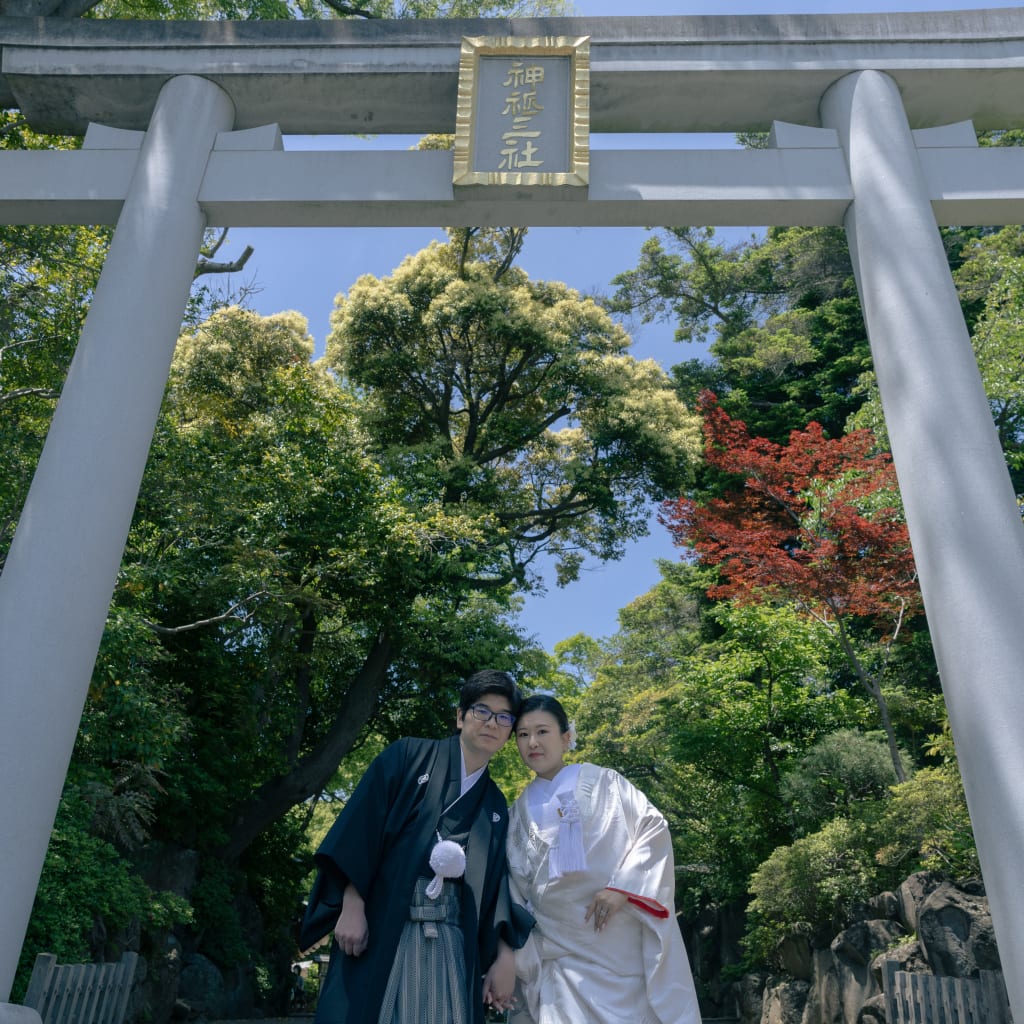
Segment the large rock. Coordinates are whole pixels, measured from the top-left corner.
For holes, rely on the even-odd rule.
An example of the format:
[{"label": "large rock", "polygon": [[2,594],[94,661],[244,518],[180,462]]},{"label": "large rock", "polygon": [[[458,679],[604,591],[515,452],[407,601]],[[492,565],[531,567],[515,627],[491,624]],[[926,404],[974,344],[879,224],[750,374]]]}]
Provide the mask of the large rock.
[{"label": "large rock", "polygon": [[842,1010],[841,1021],[845,1024],[856,1024],[860,1008],[879,991],[879,987],[871,969],[872,962],[879,952],[888,949],[903,933],[903,928],[897,921],[875,920],[858,923],[843,931],[832,943],[831,950],[835,962]]},{"label": "large rock", "polygon": [[160,1024],[168,1019],[172,1014],[174,1004],[178,996],[178,988],[184,960],[180,942],[171,932],[163,936],[163,948],[150,950],[144,961],[140,956],[140,963],[146,963],[145,976],[139,989],[140,1005],[131,1004],[128,1020],[152,1021]]},{"label": "large rock", "polygon": [[814,949],[813,954],[813,974],[802,1024],[843,1024],[843,1011],[839,980],[835,959],[830,949]]},{"label": "large rock", "polygon": [[939,876],[931,872],[921,871],[908,876],[900,886],[897,893],[898,903],[897,918],[908,932],[912,933],[918,931],[918,912],[926,900],[943,882]]},{"label": "large rock", "polygon": [[969,894],[949,883],[942,883],[925,900],[918,913],[918,935],[927,960],[936,975],[965,978],[977,976],[979,970],[1000,970],[1000,965],[987,897]]},{"label": "large rock", "polygon": [[178,997],[186,1002],[194,1013],[211,1020],[223,1019],[226,1015],[225,983],[220,971],[212,961],[197,952],[186,955],[179,979]]},{"label": "large rock", "polygon": [[813,951],[808,935],[801,933],[795,933],[787,936],[782,942],[777,952],[782,969],[789,975],[799,980],[810,982],[813,976]]},{"label": "large rock", "polygon": [[929,974],[933,973],[926,959],[919,941],[913,940],[892,949],[888,949],[875,957],[871,964],[871,971],[877,985],[883,988],[884,962],[894,960],[897,971],[908,973],[920,973]]},{"label": "large rock", "polygon": [[810,987],[807,982],[798,980],[781,980],[770,977],[765,988],[760,1024],[801,1024],[804,1018],[804,1012]]},{"label": "large rock", "polygon": [[900,896],[894,891],[885,891],[857,906],[851,916],[851,922],[885,919],[900,920]]},{"label": "large rock", "polygon": [[153,889],[170,891],[185,898],[189,898],[198,881],[200,862],[200,854],[194,850],[154,842],[147,845],[139,856],[139,869],[146,882]]},{"label": "large rock", "polygon": [[857,1018],[857,1024],[888,1024],[884,994],[878,994],[870,999],[862,1006]]},{"label": "large rock", "polygon": [[735,965],[743,960],[742,942],[746,923],[743,907],[737,905],[727,906],[712,904],[703,908],[695,918],[680,918],[680,925],[695,981],[700,989],[702,1009],[711,1017],[731,1017],[735,1015],[735,1003],[734,982],[723,979],[723,972],[728,965]]},{"label": "large rock", "polygon": [[760,1024],[762,1015],[765,986],[768,978],[765,974],[753,973],[743,976],[734,986],[735,1001],[740,1024]]}]

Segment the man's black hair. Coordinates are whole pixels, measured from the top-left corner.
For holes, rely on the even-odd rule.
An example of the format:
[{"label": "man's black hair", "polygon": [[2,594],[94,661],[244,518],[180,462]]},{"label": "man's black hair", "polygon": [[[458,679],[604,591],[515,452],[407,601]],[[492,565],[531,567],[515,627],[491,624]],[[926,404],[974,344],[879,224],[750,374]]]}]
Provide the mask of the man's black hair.
[{"label": "man's black hair", "polygon": [[491,669],[485,669],[474,673],[465,679],[461,689],[459,706],[464,714],[486,694],[494,694],[503,696],[509,701],[512,715],[517,715],[522,696],[518,687],[513,678],[508,672]]}]

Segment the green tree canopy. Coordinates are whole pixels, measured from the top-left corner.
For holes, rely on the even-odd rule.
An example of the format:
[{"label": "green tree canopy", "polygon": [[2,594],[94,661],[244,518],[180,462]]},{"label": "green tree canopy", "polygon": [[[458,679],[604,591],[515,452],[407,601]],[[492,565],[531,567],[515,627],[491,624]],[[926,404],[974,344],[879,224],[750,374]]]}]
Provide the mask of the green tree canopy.
[{"label": "green tree canopy", "polygon": [[764,235],[731,246],[716,242],[714,228],[664,228],[644,243],[637,267],[617,276],[610,308],[649,320],[666,320],[676,323],[676,341],[707,344],[710,360],[684,359],[672,369],[683,400],[694,405],[702,389],[714,390],[728,414],[744,420],[755,434],[778,442],[813,419],[832,437],[840,435],[846,420],[864,401],[857,387],[861,374],[870,368],[870,355],[855,287],[847,244],[841,231],[833,228],[772,228]]},{"label": "green tree canopy", "polygon": [[388,278],[363,277],[338,302],[327,350],[327,361],[364,396],[363,420],[387,471],[407,483],[417,502],[440,501],[447,515],[471,515],[487,538],[466,553],[465,578],[478,587],[528,582],[532,563],[543,550],[557,560],[560,582],[575,579],[584,551],[605,558],[621,557],[625,541],[646,531],[648,500],[676,493],[690,480],[698,443],[697,420],[675,396],[665,373],[652,361],[639,362],[627,354],[629,339],[597,304],[561,284],[531,280],[509,260],[516,239],[496,241],[492,233],[465,236],[410,257]]}]

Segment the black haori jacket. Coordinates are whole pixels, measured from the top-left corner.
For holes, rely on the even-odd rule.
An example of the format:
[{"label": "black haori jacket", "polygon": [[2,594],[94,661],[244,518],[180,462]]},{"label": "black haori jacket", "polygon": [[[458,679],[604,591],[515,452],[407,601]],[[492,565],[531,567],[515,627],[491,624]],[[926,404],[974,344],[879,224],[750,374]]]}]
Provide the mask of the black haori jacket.
[{"label": "black haori jacket", "polygon": [[473,1024],[483,1024],[482,977],[494,959],[500,935],[515,949],[524,943],[533,920],[509,899],[505,851],[508,820],[507,802],[486,770],[469,792],[442,818],[442,810],[458,798],[461,781],[461,755],[458,736],[442,741],[407,738],[393,743],[373,761],[315,855],[318,871],[299,936],[300,949],[308,949],[332,930],[339,916],[345,887],[350,881],[365,899],[369,938],[367,950],[359,957],[349,957],[333,942],[328,975],[321,987],[315,1024],[376,1024],[417,878],[434,876],[428,860],[440,830],[443,836],[466,834],[466,871],[462,885],[461,922],[467,961],[467,1007]]}]

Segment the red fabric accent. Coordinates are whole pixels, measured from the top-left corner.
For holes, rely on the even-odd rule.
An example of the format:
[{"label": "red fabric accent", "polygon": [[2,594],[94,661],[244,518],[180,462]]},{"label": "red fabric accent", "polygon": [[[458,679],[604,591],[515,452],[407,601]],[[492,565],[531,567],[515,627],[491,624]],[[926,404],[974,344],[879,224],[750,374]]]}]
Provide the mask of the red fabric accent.
[{"label": "red fabric accent", "polygon": [[669,910],[656,901],[648,898],[635,895],[614,887],[608,887],[611,891],[620,892],[627,896],[629,903],[659,919],[666,919],[669,915]]}]

